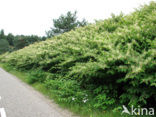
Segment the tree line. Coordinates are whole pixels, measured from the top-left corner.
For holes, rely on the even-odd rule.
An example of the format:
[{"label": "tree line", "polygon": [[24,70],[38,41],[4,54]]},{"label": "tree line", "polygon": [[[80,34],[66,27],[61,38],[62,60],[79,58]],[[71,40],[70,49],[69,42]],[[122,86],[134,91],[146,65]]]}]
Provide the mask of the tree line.
[{"label": "tree line", "polygon": [[77,17],[77,13],[76,11],[72,13],[73,12],[69,11],[64,15],[63,14],[57,19],[53,19],[53,27],[52,27],[47,31],[46,32],[46,36],[40,37],[36,35],[32,35],[28,36],[24,35],[14,35],[10,33],[6,35],[5,34],[3,29],[1,30],[0,31],[0,54],[7,52],[11,52],[16,50],[24,48],[24,47],[34,43],[35,42],[37,42],[45,40],[54,36],[56,36],[74,29],[80,27],[84,26],[88,24],[86,20],[84,19],[81,21],[79,21]]},{"label": "tree line", "polygon": [[34,43],[34,42],[41,41],[45,40],[47,38],[45,37],[41,37],[34,35],[27,36],[23,35],[16,35],[16,36],[10,33],[6,35],[4,32],[3,28],[0,32],[0,54],[4,53],[8,51],[10,52],[20,49],[24,48],[24,47]]}]

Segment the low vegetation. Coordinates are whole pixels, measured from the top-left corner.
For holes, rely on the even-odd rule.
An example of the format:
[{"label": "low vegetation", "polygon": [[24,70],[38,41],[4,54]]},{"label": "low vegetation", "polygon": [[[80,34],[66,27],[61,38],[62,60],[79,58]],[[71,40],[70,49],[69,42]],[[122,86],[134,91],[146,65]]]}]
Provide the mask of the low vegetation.
[{"label": "low vegetation", "polygon": [[36,43],[17,51],[0,56],[0,61],[13,68],[19,71],[26,72],[30,75],[27,80],[32,84],[38,82],[44,85],[54,96],[57,102],[73,105],[79,105],[79,107],[87,107],[86,112],[91,115],[93,110],[103,112],[109,110],[120,111],[122,105],[126,105],[130,107],[131,105],[145,107],[155,107],[156,101],[156,3],[151,1],[150,5],[143,6],[131,14],[126,16],[122,15],[116,16],[112,15],[112,17],[103,21],[97,21],[96,24],[91,24],[85,27],[79,28],[39,43]]}]

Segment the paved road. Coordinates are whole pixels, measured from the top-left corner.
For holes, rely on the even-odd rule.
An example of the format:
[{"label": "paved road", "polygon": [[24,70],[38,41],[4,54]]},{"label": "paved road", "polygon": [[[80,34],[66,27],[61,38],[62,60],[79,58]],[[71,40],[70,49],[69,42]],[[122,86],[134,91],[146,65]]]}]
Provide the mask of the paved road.
[{"label": "paved road", "polygon": [[[3,107],[4,108],[6,113],[6,117],[73,117],[72,113],[69,112],[58,107],[55,103],[41,95],[40,93],[36,91],[32,88],[18,79],[14,76],[8,73],[2,69],[0,67],[0,109],[1,111]],[[3,117],[5,114],[2,111],[3,115],[3,116],[1,114],[0,117],[2,116]]]}]

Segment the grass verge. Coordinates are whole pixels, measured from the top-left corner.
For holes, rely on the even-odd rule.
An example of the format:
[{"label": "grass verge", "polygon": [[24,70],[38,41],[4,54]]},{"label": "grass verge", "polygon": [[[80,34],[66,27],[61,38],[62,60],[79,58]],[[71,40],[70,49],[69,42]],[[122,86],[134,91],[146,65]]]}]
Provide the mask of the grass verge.
[{"label": "grass verge", "polygon": [[[0,67],[7,71],[8,72],[12,74],[18,78],[22,81],[28,84],[33,87],[33,88],[41,93],[45,96],[49,98],[49,99],[53,99],[61,108],[70,110],[72,112],[82,117],[134,117],[136,116],[123,115],[121,116],[120,112],[112,112],[112,110],[109,111],[109,109],[106,113],[106,111],[94,110],[89,109],[89,105],[82,106],[82,105],[75,104],[73,105],[74,104],[63,103],[59,102],[55,96],[55,95],[52,94],[51,91],[46,88],[45,85],[39,82],[36,82],[32,84],[30,84],[28,80],[26,79],[28,79],[30,75],[29,76],[29,72],[27,72],[19,71],[13,68],[8,66],[5,64],[0,63]],[[144,117],[143,115],[142,117]],[[147,117],[146,115],[145,117]]]},{"label": "grass verge", "polygon": [[[88,105],[82,107],[81,105],[76,105],[65,103],[61,103],[56,99],[55,95],[54,95],[48,90],[47,89],[44,84],[38,82],[32,83],[34,84],[29,84],[27,78],[28,80],[29,74],[29,73],[21,71],[17,71],[17,70],[4,64],[0,64],[0,67],[7,71],[8,72],[12,74],[18,78],[22,81],[28,84],[33,87],[33,88],[41,93],[45,96],[49,98],[49,99],[53,99],[57,104],[59,104],[60,107],[65,109],[65,108],[78,115],[82,117],[120,117],[120,114],[118,113],[113,113],[109,111],[107,112],[102,112],[98,110],[92,110],[88,109]],[[128,117],[126,114],[124,117]]]}]

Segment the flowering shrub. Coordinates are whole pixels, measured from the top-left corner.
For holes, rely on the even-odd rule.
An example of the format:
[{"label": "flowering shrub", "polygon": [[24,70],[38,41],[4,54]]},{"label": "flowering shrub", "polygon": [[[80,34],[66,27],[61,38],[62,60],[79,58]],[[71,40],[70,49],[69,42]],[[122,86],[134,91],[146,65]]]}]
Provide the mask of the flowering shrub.
[{"label": "flowering shrub", "polygon": [[[117,104],[121,104],[155,106],[156,100],[156,2],[151,2],[148,6],[146,5],[140,9],[131,14],[126,16],[122,15],[116,16],[113,15],[112,18],[96,22],[96,24],[91,24],[85,27],[79,28],[73,31],[55,37],[46,41],[34,44],[17,51],[13,52],[10,54],[6,54],[1,57],[1,61],[19,70],[30,70],[39,69],[43,72],[47,72],[51,74],[49,77],[42,75],[36,75],[36,77],[44,76],[45,79],[39,78],[46,86],[50,90],[57,96],[59,100],[68,103],[72,102],[79,103],[91,103],[92,108],[105,109],[113,106]],[[33,82],[39,81],[33,76]],[[88,94],[87,98],[83,95]]]}]

